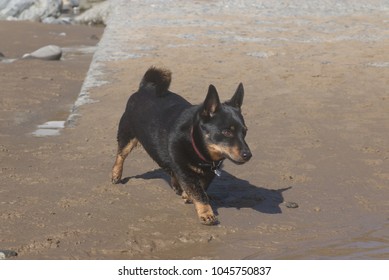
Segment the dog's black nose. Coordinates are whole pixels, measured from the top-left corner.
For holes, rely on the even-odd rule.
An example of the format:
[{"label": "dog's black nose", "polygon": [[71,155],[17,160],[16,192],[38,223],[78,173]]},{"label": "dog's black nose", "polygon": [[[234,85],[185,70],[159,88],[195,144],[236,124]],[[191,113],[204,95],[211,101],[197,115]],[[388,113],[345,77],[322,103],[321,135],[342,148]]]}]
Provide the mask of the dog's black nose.
[{"label": "dog's black nose", "polygon": [[243,159],[246,161],[250,160],[250,159],[252,156],[251,152],[248,150],[244,151],[241,153],[242,160]]}]

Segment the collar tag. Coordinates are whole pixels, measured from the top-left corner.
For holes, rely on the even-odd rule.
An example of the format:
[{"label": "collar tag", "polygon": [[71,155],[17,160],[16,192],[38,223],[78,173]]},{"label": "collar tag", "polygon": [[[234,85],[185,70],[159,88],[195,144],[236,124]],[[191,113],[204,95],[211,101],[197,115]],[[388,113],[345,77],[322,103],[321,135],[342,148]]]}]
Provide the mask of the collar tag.
[{"label": "collar tag", "polygon": [[223,171],[219,168],[213,168],[213,172],[219,177],[220,177],[222,172],[220,171]]},{"label": "collar tag", "polygon": [[222,167],[223,160],[219,161],[218,163],[214,162],[212,164],[211,170],[219,177],[221,176],[222,172],[221,165]]}]

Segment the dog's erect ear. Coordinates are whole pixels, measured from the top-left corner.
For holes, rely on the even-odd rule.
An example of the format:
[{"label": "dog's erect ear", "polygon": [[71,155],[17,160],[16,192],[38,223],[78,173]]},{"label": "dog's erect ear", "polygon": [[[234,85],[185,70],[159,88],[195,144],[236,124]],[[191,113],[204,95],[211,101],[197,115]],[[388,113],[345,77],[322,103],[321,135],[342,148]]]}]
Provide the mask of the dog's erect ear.
[{"label": "dog's erect ear", "polygon": [[244,92],[244,88],[242,83],[240,83],[235,93],[231,99],[224,104],[226,104],[233,107],[240,109],[243,103]]},{"label": "dog's erect ear", "polygon": [[203,104],[203,107],[202,116],[207,117],[212,117],[219,109],[221,105],[219,98],[218,93],[215,87],[211,84],[209,87],[207,95],[205,100]]}]

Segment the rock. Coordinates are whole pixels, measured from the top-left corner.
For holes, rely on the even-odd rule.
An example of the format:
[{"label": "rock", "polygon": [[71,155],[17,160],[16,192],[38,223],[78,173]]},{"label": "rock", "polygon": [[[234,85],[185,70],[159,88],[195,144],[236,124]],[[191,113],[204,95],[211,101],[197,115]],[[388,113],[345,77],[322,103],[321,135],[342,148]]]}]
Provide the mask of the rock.
[{"label": "rock", "polygon": [[68,12],[72,10],[74,14],[78,14],[80,11],[91,8],[91,9],[81,15],[78,22],[89,24],[105,24],[108,16],[108,1],[103,2],[103,0],[24,0],[0,0],[0,19],[13,20],[22,20],[41,21],[45,23],[55,23],[57,24],[72,23],[72,18],[61,19],[60,16],[62,12]]},{"label": "rock", "polygon": [[75,17],[75,22],[78,23],[92,25],[102,24],[106,25],[110,10],[110,1],[105,1],[107,2],[102,2],[95,5],[90,9],[83,13]]},{"label": "rock", "polygon": [[8,3],[10,0],[0,0],[0,11],[3,10],[6,6],[7,8]]},{"label": "rock", "polygon": [[10,250],[1,250],[0,248],[0,260],[3,260],[7,258],[14,257],[18,255],[17,252]]},{"label": "rock", "polygon": [[15,59],[6,58],[4,54],[0,52],[0,62],[3,63],[11,63],[15,61],[17,60]]},{"label": "rock", "polygon": [[286,207],[289,208],[297,208],[300,206],[295,202],[285,202]]},{"label": "rock", "polygon": [[47,17],[54,16],[52,17],[57,17],[60,15],[62,6],[62,1],[60,0],[38,0],[34,1],[35,4],[25,11],[19,16],[19,19],[24,20],[41,20]]},{"label": "rock", "polygon": [[62,3],[62,10],[65,11],[69,11],[73,9],[75,7],[79,7],[79,0],[63,0]]},{"label": "rock", "polygon": [[31,53],[23,55],[23,59],[33,58],[37,59],[48,60],[60,60],[60,59],[62,55],[62,50],[60,47],[53,45],[50,45],[43,47]]},{"label": "rock", "polygon": [[71,24],[73,20],[69,17],[62,17],[58,18],[52,17],[47,17],[42,20],[42,23],[49,24]]},{"label": "rock", "polygon": [[78,2],[78,6],[80,9],[81,10],[85,10],[89,9],[95,5],[96,3],[104,1],[105,0],[78,0],[80,1],[76,1]]},{"label": "rock", "polygon": [[17,18],[18,18],[20,14],[24,11],[28,9],[34,4],[34,0],[0,0],[0,19]]},{"label": "rock", "polygon": [[60,14],[62,6],[62,0],[0,0],[0,19],[10,19],[27,20],[40,21],[47,17],[53,16],[54,17],[58,17]]}]

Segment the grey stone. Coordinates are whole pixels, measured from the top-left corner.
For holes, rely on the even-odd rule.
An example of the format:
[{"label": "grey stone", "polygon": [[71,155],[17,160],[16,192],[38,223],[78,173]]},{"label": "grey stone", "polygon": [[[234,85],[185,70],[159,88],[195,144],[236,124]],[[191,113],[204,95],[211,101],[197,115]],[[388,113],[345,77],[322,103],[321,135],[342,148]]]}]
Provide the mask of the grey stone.
[{"label": "grey stone", "polygon": [[11,18],[18,18],[22,12],[28,9],[33,5],[34,5],[34,0],[0,0],[0,18],[6,19]]},{"label": "grey stone", "polygon": [[285,202],[286,207],[289,208],[297,208],[300,206],[295,202]]},{"label": "grey stone", "polygon": [[96,3],[102,2],[105,0],[81,0],[77,1],[78,3],[78,5],[81,10],[85,10],[89,9],[95,5],[96,5]]},{"label": "grey stone", "polygon": [[75,22],[78,23],[91,25],[102,24],[106,25],[108,17],[109,17],[110,9],[110,1],[106,1],[106,2],[99,3],[95,5],[90,9],[81,14],[76,17],[75,18]]},{"label": "grey stone", "polygon": [[16,257],[18,255],[17,252],[10,250],[1,250],[0,248],[0,260],[4,260],[4,259],[12,257]]},{"label": "grey stone", "polygon": [[68,17],[62,17],[58,18],[52,17],[47,17],[42,20],[42,23],[49,24],[72,24],[73,21],[72,18]]},{"label": "grey stone", "polygon": [[10,3],[10,0],[9,0],[0,0],[0,12],[2,10],[6,7],[7,7],[9,1]]},{"label": "grey stone", "polygon": [[57,17],[60,15],[62,4],[62,0],[0,0],[0,19],[7,19],[28,20],[39,21],[45,18],[50,16]]},{"label": "grey stone", "polygon": [[37,59],[48,60],[60,60],[60,59],[62,55],[62,50],[60,47],[53,45],[49,45],[44,47],[43,47],[31,53],[30,53],[23,55],[23,59],[33,58]]}]

